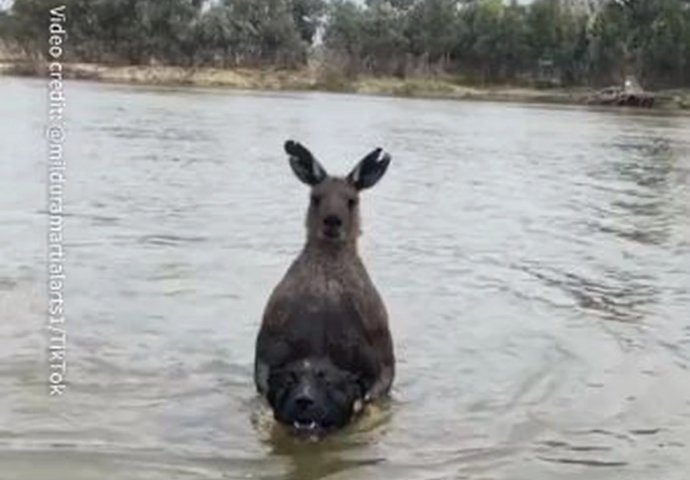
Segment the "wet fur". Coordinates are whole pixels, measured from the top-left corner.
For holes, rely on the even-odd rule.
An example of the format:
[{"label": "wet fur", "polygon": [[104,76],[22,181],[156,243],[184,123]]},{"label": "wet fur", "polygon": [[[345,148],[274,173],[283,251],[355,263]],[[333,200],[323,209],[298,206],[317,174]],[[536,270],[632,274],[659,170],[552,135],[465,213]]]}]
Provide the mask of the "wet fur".
[{"label": "wet fur", "polygon": [[[328,177],[324,169],[307,149],[295,142],[287,142],[285,147],[293,170],[300,180],[311,186],[312,201],[307,213],[307,240],[303,249],[272,293],[266,306],[256,344],[255,381],[259,392],[265,396],[269,393],[268,379],[271,372],[300,359],[327,358],[339,369],[355,374],[359,380],[365,400],[375,399],[387,393],[394,378],[394,354],[385,307],[357,252],[357,241],[360,231],[358,198],[360,190],[374,185],[384,173],[391,159],[378,149],[366,156],[347,178]],[[324,215],[335,215],[342,219],[342,234],[337,240],[329,241],[322,236]],[[323,199],[323,203],[314,202],[314,196]]]},{"label": "wet fur", "polygon": [[[377,397],[388,390],[393,376],[393,349],[388,327],[386,310],[357,253],[347,254],[343,252],[331,254],[307,247],[291,266],[283,279],[275,289],[268,302],[257,342],[257,361],[272,369],[301,358],[328,356],[334,364],[342,369],[361,374],[367,393],[372,397]],[[267,387],[265,378],[256,378],[260,393],[265,393]]]}]

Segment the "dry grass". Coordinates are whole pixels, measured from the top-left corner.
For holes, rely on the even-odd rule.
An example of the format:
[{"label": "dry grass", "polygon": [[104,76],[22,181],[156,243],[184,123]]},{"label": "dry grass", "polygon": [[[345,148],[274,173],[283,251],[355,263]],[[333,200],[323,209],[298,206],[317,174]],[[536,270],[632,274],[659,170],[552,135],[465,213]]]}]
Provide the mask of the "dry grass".
[{"label": "dry grass", "polygon": [[[367,77],[351,78],[343,74],[342,68],[332,68],[323,65],[299,70],[261,69],[237,69],[189,68],[166,66],[119,66],[79,63],[68,63],[63,66],[65,78],[93,80],[118,83],[158,85],[186,85],[254,90],[312,90],[410,97],[569,104],[585,104],[591,89],[541,89],[506,87],[478,87],[462,86],[455,77],[412,78],[404,79],[390,77]],[[41,63],[15,61],[0,63],[0,74],[27,76],[46,76],[46,65]],[[662,95],[665,99],[661,108],[690,109],[690,90],[676,90]]]}]

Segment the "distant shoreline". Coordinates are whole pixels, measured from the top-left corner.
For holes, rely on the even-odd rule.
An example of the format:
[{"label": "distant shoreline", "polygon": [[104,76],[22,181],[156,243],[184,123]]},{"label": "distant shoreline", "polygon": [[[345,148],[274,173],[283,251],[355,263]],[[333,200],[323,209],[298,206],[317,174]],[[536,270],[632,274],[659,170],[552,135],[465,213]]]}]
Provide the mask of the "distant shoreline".
[{"label": "distant shoreline", "polygon": [[[585,87],[540,89],[525,87],[493,86],[464,86],[455,82],[451,77],[416,78],[404,79],[392,77],[359,77],[355,81],[321,73],[314,69],[305,68],[300,70],[258,69],[241,68],[237,69],[193,68],[166,66],[119,66],[85,63],[64,63],[63,68],[64,79],[77,79],[127,84],[174,86],[217,87],[248,90],[283,91],[318,91],[378,95],[414,98],[430,98],[456,100],[499,101],[506,102],[586,105],[595,89]],[[0,75],[38,77],[47,76],[46,64],[18,61],[0,61]],[[658,108],[670,110],[690,110],[690,90],[677,90],[659,93],[661,101]]]}]

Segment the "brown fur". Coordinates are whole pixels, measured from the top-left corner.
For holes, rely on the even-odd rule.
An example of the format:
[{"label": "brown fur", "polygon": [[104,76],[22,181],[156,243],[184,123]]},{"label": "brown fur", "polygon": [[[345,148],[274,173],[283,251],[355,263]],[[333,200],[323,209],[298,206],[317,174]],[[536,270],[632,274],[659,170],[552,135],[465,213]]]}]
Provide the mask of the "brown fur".
[{"label": "brown fur", "polygon": [[[265,395],[267,372],[295,359],[322,355],[328,357],[341,368],[363,374],[366,378],[367,398],[377,398],[389,391],[394,375],[394,352],[388,325],[386,309],[357,252],[357,241],[360,231],[359,192],[351,178],[346,179],[329,177],[313,185],[306,222],[307,236],[305,246],[271,294],[265,309],[256,349],[255,379],[259,391]],[[336,217],[341,222],[336,235],[326,224],[326,219]]]}]

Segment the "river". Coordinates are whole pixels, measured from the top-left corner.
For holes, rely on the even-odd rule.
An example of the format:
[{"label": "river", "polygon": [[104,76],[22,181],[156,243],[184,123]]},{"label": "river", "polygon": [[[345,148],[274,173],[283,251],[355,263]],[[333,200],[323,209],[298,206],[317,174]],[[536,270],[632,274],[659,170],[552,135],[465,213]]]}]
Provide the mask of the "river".
[{"label": "river", "polygon": [[[0,317],[0,479],[59,479],[371,479],[688,479],[690,456],[690,117],[643,112],[569,107],[388,98],[314,93],[263,93],[206,89],[138,87],[68,82],[64,237],[67,389],[60,398],[48,397],[46,290],[46,81],[0,77]],[[344,174],[365,154],[380,144],[394,156],[389,172],[375,188],[362,194],[361,254],[388,307],[399,368],[390,401],[370,408],[356,424],[318,444],[297,442],[276,429],[252,386],[253,342],[266,298],[302,245],[308,192],[290,171],[281,145],[289,137],[305,142],[331,172]]]}]

